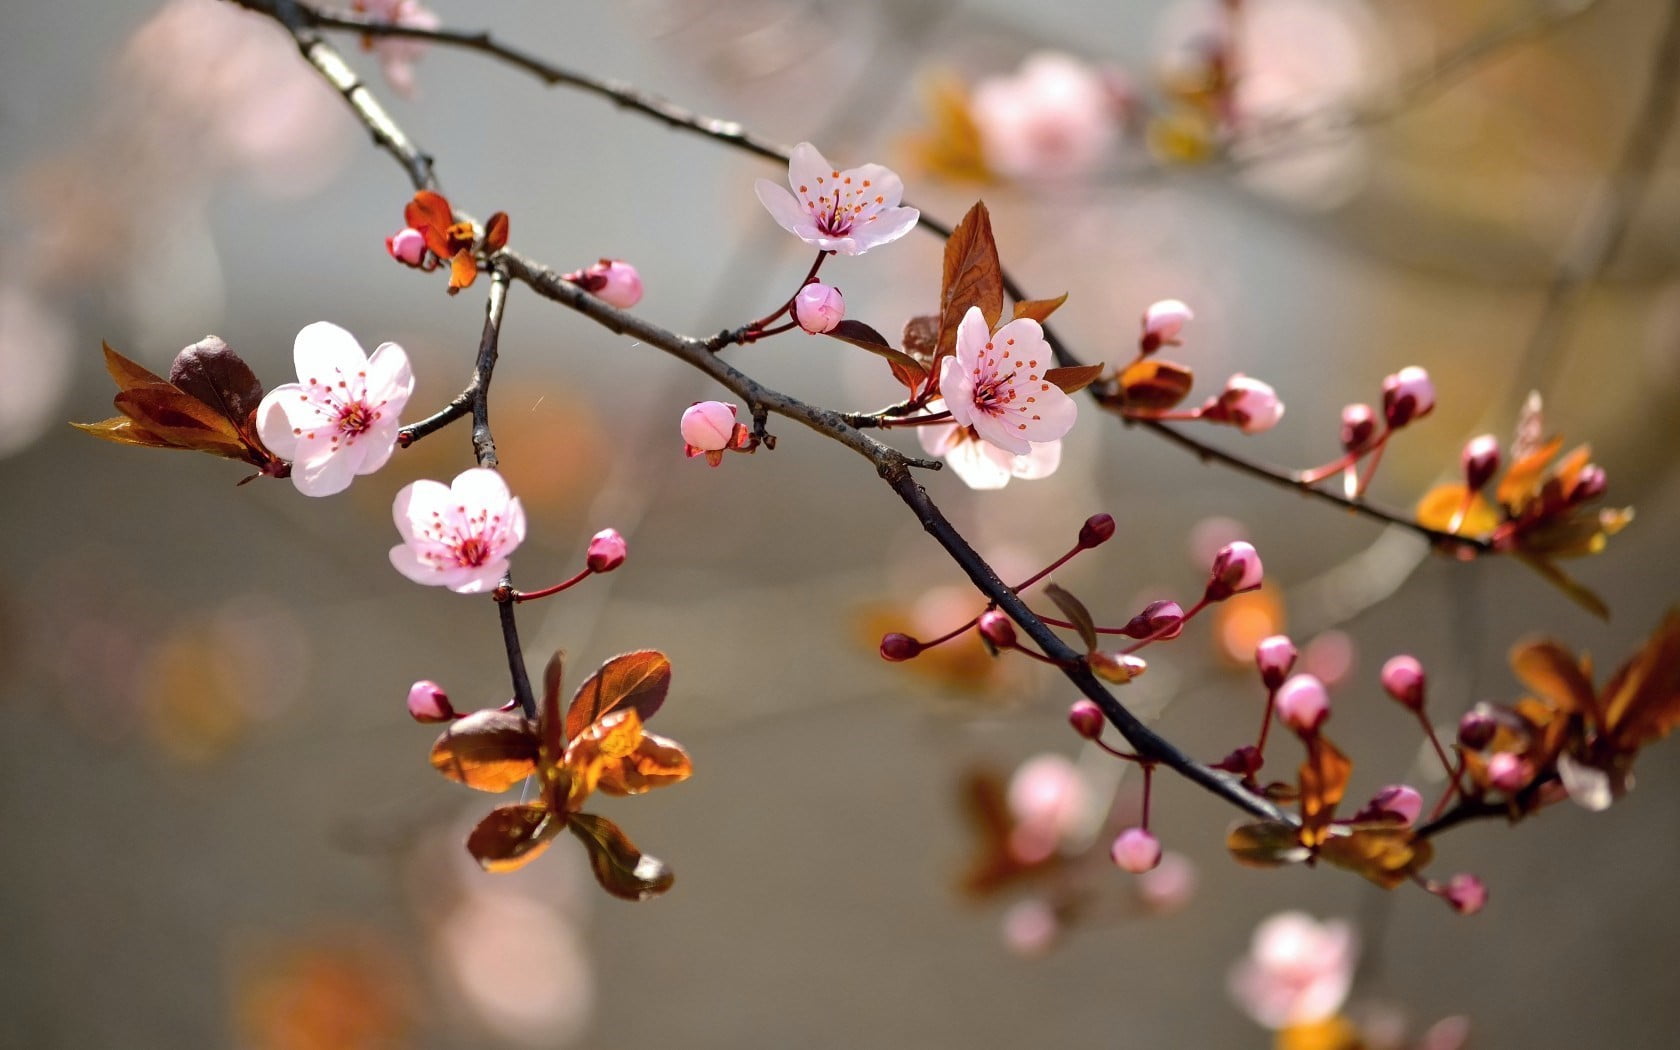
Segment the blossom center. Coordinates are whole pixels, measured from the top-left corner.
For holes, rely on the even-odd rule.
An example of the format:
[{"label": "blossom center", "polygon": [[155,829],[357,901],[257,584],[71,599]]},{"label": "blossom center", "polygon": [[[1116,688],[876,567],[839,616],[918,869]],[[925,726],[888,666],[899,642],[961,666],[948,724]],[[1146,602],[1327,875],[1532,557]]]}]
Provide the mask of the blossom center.
[{"label": "blossom center", "polygon": [[378,417],[378,413],[364,401],[358,400],[342,406],[339,412],[337,424],[341,433],[354,437],[370,429]]},{"label": "blossom center", "polygon": [[490,560],[490,544],[480,535],[473,535],[462,540],[456,548],[455,553],[456,560],[460,565],[470,567],[480,567]]},{"label": "blossom center", "polygon": [[818,231],[827,236],[842,237],[848,235],[851,229],[853,216],[842,206],[838,194],[835,194],[827,212],[815,214]]},{"label": "blossom center", "polygon": [[1011,372],[1001,376],[996,375],[986,378],[976,375],[975,380],[974,408],[989,415],[1001,415],[1017,397],[1017,391],[1013,384],[1015,373]]}]

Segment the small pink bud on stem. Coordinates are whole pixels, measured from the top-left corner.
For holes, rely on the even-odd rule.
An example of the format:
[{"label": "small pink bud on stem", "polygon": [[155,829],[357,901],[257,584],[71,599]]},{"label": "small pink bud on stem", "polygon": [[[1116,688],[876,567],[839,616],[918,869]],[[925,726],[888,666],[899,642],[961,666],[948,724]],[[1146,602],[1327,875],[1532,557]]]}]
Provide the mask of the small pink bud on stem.
[{"label": "small pink bud on stem", "polygon": [[1382,385],[1384,417],[1389,429],[1398,429],[1429,414],[1435,404],[1435,390],[1427,371],[1417,366],[1409,366],[1385,378]]},{"label": "small pink bud on stem", "polygon": [[1299,650],[1287,635],[1275,635],[1266,638],[1257,644],[1255,652],[1255,661],[1263,683],[1270,690],[1275,690],[1283,684],[1296,662]]},{"label": "small pink bud on stem", "polygon": [[595,573],[610,572],[623,564],[627,553],[627,545],[623,536],[615,529],[609,528],[599,532],[592,537],[587,552],[587,564],[590,570]]},{"label": "small pink bud on stem", "polygon": [[729,447],[735,434],[737,408],[734,404],[716,401],[703,401],[692,404],[681,416],[680,427],[683,438],[692,455],[710,452],[720,452]]},{"label": "small pink bud on stem", "polygon": [[883,636],[879,650],[883,659],[893,662],[900,662],[915,658],[925,647],[921,642],[905,634],[894,632]]},{"label": "small pink bud on stem", "polygon": [[1263,579],[1263,566],[1255,548],[1246,541],[1236,541],[1221,548],[1214,560],[1203,602],[1223,601],[1235,594],[1261,587]]},{"label": "small pink bud on stem", "polygon": [[407,701],[407,711],[415,721],[425,724],[443,723],[453,720],[456,716],[447,696],[440,685],[430,680],[421,680],[412,684]]},{"label": "small pink bud on stem", "polygon": [[1113,517],[1105,512],[1087,518],[1080,530],[1077,543],[1080,549],[1092,549],[1108,541],[1115,534],[1116,526]]},{"label": "small pink bud on stem", "polygon": [[1576,505],[1594,500],[1603,496],[1607,488],[1607,474],[1600,465],[1589,463],[1581,468],[1567,497],[1570,504]]},{"label": "small pink bud on stem", "polygon": [[1185,614],[1181,606],[1176,601],[1160,600],[1151,603],[1121,628],[1121,633],[1134,639],[1165,640],[1177,637],[1182,631]]},{"label": "small pink bud on stem", "polygon": [[1390,785],[1381,789],[1353,818],[1356,823],[1369,820],[1392,820],[1408,827],[1413,826],[1422,812],[1423,802],[1421,794],[1415,789],[1407,785]]},{"label": "small pink bud on stem", "polygon": [[820,334],[832,331],[845,317],[844,299],[837,288],[818,282],[807,283],[795,296],[793,310],[797,322],[807,333]]},{"label": "small pink bud on stem", "polygon": [[1159,840],[1149,831],[1140,827],[1132,827],[1121,832],[1111,845],[1111,857],[1115,864],[1124,870],[1137,875],[1151,870],[1159,864],[1162,852]]},{"label": "small pink bud on stem", "polygon": [[1288,679],[1276,692],[1276,712],[1281,721],[1299,735],[1308,736],[1314,734],[1328,718],[1330,706],[1327,690],[1318,678],[1309,674],[1300,674]]},{"label": "small pink bud on stem", "polygon": [[1245,434],[1259,433],[1274,427],[1285,414],[1285,406],[1269,384],[1237,372],[1230,377],[1224,390],[1218,397],[1209,399],[1199,411],[1199,417],[1210,422],[1226,423],[1237,427]]},{"label": "small pink bud on stem", "polygon": [[1479,491],[1490,481],[1499,468],[1501,461],[1501,453],[1498,439],[1492,434],[1484,434],[1471,439],[1466,443],[1461,454],[1461,466],[1466,488],[1472,493]]},{"label": "small pink bud on stem", "polygon": [[1485,905],[1487,898],[1487,890],[1481,879],[1470,873],[1460,873],[1452,876],[1444,884],[1432,883],[1426,888],[1440,896],[1460,914],[1471,915],[1480,911]]},{"label": "small pink bud on stem", "polygon": [[1490,756],[1487,762],[1487,772],[1489,784],[1496,789],[1507,794],[1514,794],[1527,787],[1534,777],[1533,764],[1519,754],[1501,751]]},{"label": "small pink bud on stem", "polygon": [[1164,345],[1177,345],[1179,335],[1186,324],[1194,318],[1193,312],[1184,302],[1174,299],[1159,300],[1147,307],[1142,319],[1142,330],[1139,347],[1140,353],[1146,355],[1152,353]]},{"label": "small pink bud on stem", "polygon": [[1415,712],[1420,712],[1424,709],[1426,677],[1420,662],[1410,654],[1400,654],[1391,658],[1383,665],[1380,676],[1381,685],[1395,701]]},{"label": "small pink bud on stem", "polygon": [[1017,647],[1017,637],[1014,625],[1007,615],[996,609],[991,609],[983,613],[978,619],[978,630],[987,641],[998,649],[1011,649]]},{"label": "small pink bud on stem", "polygon": [[1352,403],[1343,407],[1341,414],[1340,443],[1346,453],[1359,453],[1368,451],[1372,445],[1376,434],[1376,417],[1374,409],[1366,403]]},{"label": "small pink bud on stem", "polygon": [[426,253],[426,244],[424,235],[421,231],[411,228],[406,228],[386,239],[386,248],[391,257],[406,265],[418,268],[422,266]]},{"label": "small pink bud on stem", "polygon": [[604,258],[589,267],[563,275],[563,279],[575,284],[612,306],[621,309],[628,309],[638,304],[643,296],[643,284],[636,267],[624,261]]},{"label": "small pink bud on stem", "polygon": [[1087,698],[1082,698],[1071,705],[1068,714],[1068,722],[1079,736],[1088,740],[1095,740],[1101,736],[1107,721],[1100,707],[1093,701]]},{"label": "small pink bud on stem", "polygon": [[1491,712],[1483,707],[1479,706],[1465,713],[1460,719],[1457,731],[1458,743],[1467,750],[1478,751],[1486,747],[1493,740],[1498,728],[1498,722]]}]

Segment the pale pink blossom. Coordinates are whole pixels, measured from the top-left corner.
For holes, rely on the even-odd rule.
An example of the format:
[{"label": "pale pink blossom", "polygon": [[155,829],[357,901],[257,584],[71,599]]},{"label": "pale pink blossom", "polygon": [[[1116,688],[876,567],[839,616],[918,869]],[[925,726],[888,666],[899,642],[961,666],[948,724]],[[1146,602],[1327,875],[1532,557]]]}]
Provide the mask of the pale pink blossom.
[{"label": "pale pink blossom", "polygon": [[1074,763],[1061,754],[1047,753],[1026,760],[1014,773],[1007,788],[1006,801],[1015,822],[1009,841],[1010,850],[1021,862],[1032,863],[1045,859],[1066,839],[1073,836],[1084,827],[1092,802],[1090,787]]},{"label": "pale pink blossom", "polygon": [[920,213],[914,208],[900,206],[904,186],[898,176],[878,163],[842,170],[832,166],[813,145],[804,141],[791,150],[788,181],[793,193],[769,180],[758,179],[755,186],[758,197],[780,226],[817,248],[847,255],[860,255],[874,247],[896,240],[915,226]]},{"label": "pale pink blossom", "polygon": [[1063,179],[1087,174],[1097,168],[1118,139],[1118,114],[1110,88],[1102,74],[1069,55],[1042,51],[1027,58],[1013,76],[982,79],[971,97],[970,114],[979,131],[984,159],[991,171],[1011,179]]},{"label": "pale pink blossom", "polygon": [[1357,938],[1350,924],[1340,920],[1317,921],[1302,912],[1288,911],[1270,917],[1255,929],[1248,954],[1231,970],[1228,989],[1240,1007],[1259,1024],[1273,1030],[1325,1020],[1337,1014],[1350,991],[1358,952]]},{"label": "pale pink blossom", "polygon": [[1420,661],[1410,654],[1398,654],[1385,662],[1380,673],[1380,681],[1383,688],[1397,702],[1415,711],[1421,711],[1425,702],[1426,675]]},{"label": "pale pink blossom", "polygon": [[1350,403],[1342,408],[1339,436],[1343,450],[1350,452],[1363,452],[1370,448],[1376,435],[1376,418],[1374,409],[1366,403]]},{"label": "pale pink blossom", "polygon": [[400,415],[413,391],[414,380],[405,351],[395,343],[383,343],[370,358],[347,330],[327,322],[316,322],[299,331],[294,343],[294,362],[301,382],[283,384],[266,393],[256,413],[260,438],[271,451],[292,463],[291,478],[298,491],[311,496],[328,496],[346,489],[354,476],[373,473],[386,463],[396,445]]},{"label": "pale pink blossom", "polygon": [[1460,873],[1452,876],[1439,890],[1441,896],[1459,913],[1467,915],[1478,913],[1484,907],[1488,896],[1485,884],[1477,876],[1467,873]]},{"label": "pale pink blossom", "polygon": [[[960,480],[975,490],[993,490],[1003,488],[1013,478],[1033,480],[1049,476],[1059,468],[1062,443],[1058,440],[1030,444],[1030,451],[1024,455],[1017,455],[978,437],[971,428],[952,423],[947,425],[936,424],[916,428],[919,442],[928,454],[944,459]],[[929,411],[936,413],[945,410],[945,403],[938,398],[929,404]]]},{"label": "pale pink blossom", "polygon": [[716,401],[704,401],[692,404],[681,416],[680,429],[691,456],[703,452],[721,452],[730,445],[735,431],[737,405]]},{"label": "pale pink blossom", "polygon": [[1155,868],[1160,861],[1162,852],[1159,840],[1145,828],[1131,827],[1121,832],[1111,844],[1111,860],[1123,870],[1137,874],[1145,873]]},{"label": "pale pink blossom", "polygon": [[1486,768],[1489,784],[1497,790],[1510,794],[1520,791],[1530,783],[1534,776],[1534,765],[1521,755],[1510,752],[1497,752],[1488,758]]},{"label": "pale pink blossom", "polygon": [[1298,674],[1287,680],[1278,690],[1276,700],[1276,714],[1283,723],[1298,733],[1307,734],[1315,732],[1328,717],[1330,708],[1328,693],[1321,681],[1311,674]]},{"label": "pale pink blossom", "polygon": [[1005,912],[1002,922],[1003,939],[1009,949],[1022,957],[1035,958],[1045,955],[1053,948],[1061,928],[1061,923],[1050,903],[1039,897],[1029,897],[1016,902]]},{"label": "pale pink blossom", "polygon": [[813,282],[804,286],[796,295],[793,310],[796,321],[807,333],[820,334],[832,331],[844,318],[845,312],[844,299],[837,288],[818,282]]},{"label": "pale pink blossom", "polygon": [[399,491],[393,505],[393,519],[404,542],[390,549],[390,562],[401,574],[421,584],[445,586],[458,593],[483,593],[495,588],[509,568],[508,556],[525,538],[527,521],[519,499],[512,496],[500,474],[489,468],[472,468],[458,475],[449,486],[430,480],[415,481]]},{"label": "pale pink blossom", "polygon": [[958,326],[955,354],[942,360],[939,389],[955,423],[972,428],[980,438],[1016,455],[1030,454],[1033,445],[1059,440],[1070,431],[1077,417],[1077,404],[1043,374],[1055,364],[1039,323],[1029,318],[1013,319],[991,334],[979,307],[971,307]]},{"label": "pale pink blossom", "polygon": [[1234,594],[1256,589],[1263,584],[1264,568],[1257,551],[1250,542],[1239,540],[1227,544],[1216,553],[1210,571],[1210,577],[1204,596],[1204,601],[1224,601]]},{"label": "pale pink blossom", "polygon": [[[368,37],[368,45],[379,60],[383,74],[394,89],[403,96],[413,96],[415,88],[414,65],[423,54],[427,46],[422,40],[392,36]],[[353,6],[371,21],[423,30],[436,30],[442,25],[439,17],[416,0],[356,0]]]},{"label": "pale pink blossom", "polygon": [[1194,895],[1198,879],[1194,863],[1183,854],[1169,851],[1162,854],[1156,866],[1140,875],[1135,884],[1135,890],[1144,905],[1157,912],[1165,913],[1179,910],[1188,904]]},{"label": "pale pink blossom", "polygon": [[1292,640],[1287,635],[1274,635],[1264,639],[1256,646],[1255,655],[1256,664],[1264,683],[1268,689],[1277,689],[1283,682],[1296,662],[1298,651]]},{"label": "pale pink blossom", "polygon": [[424,260],[426,251],[425,237],[421,231],[406,227],[386,240],[387,252],[396,260],[412,267],[420,267]]},{"label": "pale pink blossom", "polygon": [[1423,802],[1421,794],[1409,785],[1388,785],[1379,790],[1354,819],[1379,819],[1396,820],[1408,827],[1414,824],[1422,812]]}]

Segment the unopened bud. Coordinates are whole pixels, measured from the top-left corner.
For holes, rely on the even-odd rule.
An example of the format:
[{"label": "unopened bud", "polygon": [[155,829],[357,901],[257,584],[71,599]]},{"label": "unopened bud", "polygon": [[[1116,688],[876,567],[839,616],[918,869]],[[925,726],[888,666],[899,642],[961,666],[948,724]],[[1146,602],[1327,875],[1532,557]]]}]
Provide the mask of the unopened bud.
[{"label": "unopened bud", "polygon": [[1151,603],[1129,621],[1121,630],[1126,636],[1137,639],[1151,638],[1157,640],[1165,640],[1177,637],[1181,633],[1184,616],[1183,608],[1176,602],[1168,600],[1159,600]]},{"label": "unopened bud", "polygon": [[1498,728],[1498,721],[1490,711],[1479,705],[1463,715],[1459,722],[1457,733],[1458,743],[1468,750],[1478,751],[1488,746],[1494,738]]},{"label": "unopened bud", "polygon": [[387,250],[391,257],[411,267],[419,267],[423,262],[426,251],[425,235],[420,231],[412,228],[406,228],[386,239]]},{"label": "unopened bud", "polygon": [[1534,774],[1533,765],[1525,758],[1514,753],[1501,751],[1490,756],[1487,762],[1487,773],[1490,786],[1507,794],[1514,794],[1520,791],[1532,781]]},{"label": "unopened bud", "polygon": [[643,296],[643,283],[635,266],[621,260],[603,259],[589,269],[589,273],[599,275],[603,281],[600,287],[593,293],[610,305],[622,309],[628,309],[638,304]]},{"label": "unopened bud", "polygon": [[985,611],[978,619],[978,628],[982,636],[995,647],[1002,649],[1014,648],[1018,642],[1014,625],[1007,615],[996,609]]},{"label": "unopened bud", "polygon": [[895,632],[884,635],[879,648],[880,654],[886,661],[899,662],[912,659],[925,649],[921,642],[907,635]]},{"label": "unopened bud", "polygon": [[1327,690],[1318,678],[1309,674],[1299,674],[1289,679],[1278,689],[1275,708],[1278,719],[1300,735],[1314,734],[1328,717],[1330,705]]},{"label": "unopened bud", "polygon": [[682,436],[689,447],[700,452],[721,451],[729,446],[734,436],[737,405],[717,401],[704,401],[695,403],[683,412],[680,425]]},{"label": "unopened bud", "polygon": [[1116,684],[1125,684],[1143,674],[1147,669],[1147,663],[1144,659],[1134,655],[1096,651],[1088,654],[1087,660],[1094,673],[1106,681]]},{"label": "unopened bud", "polygon": [[1594,463],[1589,463],[1581,468],[1569,493],[1568,497],[1570,504],[1579,504],[1599,498],[1605,493],[1607,486],[1607,475],[1603,468]]},{"label": "unopened bud", "polygon": [[1223,392],[1202,409],[1202,417],[1210,421],[1231,423],[1247,435],[1262,432],[1276,425],[1285,414],[1285,406],[1269,384],[1237,372],[1230,377]]},{"label": "unopened bud", "polygon": [[1397,429],[1425,416],[1433,409],[1435,402],[1435,390],[1427,371],[1417,366],[1409,366],[1385,378],[1382,385],[1384,415],[1389,429]]},{"label": "unopened bud", "polygon": [[1184,302],[1174,299],[1156,301],[1148,307],[1143,315],[1140,349],[1143,354],[1152,353],[1163,345],[1176,345],[1178,336],[1187,322],[1193,319],[1194,313]]},{"label": "unopened bud", "polygon": [[1105,512],[1091,516],[1082,526],[1078,538],[1078,545],[1083,549],[1090,549],[1105,543],[1114,535],[1116,527],[1113,517]]},{"label": "unopened bud", "polygon": [[1383,666],[1380,675],[1381,684],[1391,697],[1404,706],[1414,711],[1420,711],[1424,708],[1426,676],[1420,662],[1408,653],[1391,657]]},{"label": "unopened bud", "polygon": [[1102,710],[1093,700],[1082,698],[1071,705],[1068,714],[1068,722],[1079,736],[1088,740],[1095,740],[1101,736],[1106,723]]},{"label": "unopened bud", "polygon": [[1230,772],[1246,778],[1252,776],[1262,768],[1264,763],[1263,755],[1255,745],[1243,745],[1213,764],[1212,768]]},{"label": "unopened bud", "polygon": [[407,710],[411,717],[418,722],[430,724],[452,721],[456,716],[446,694],[438,684],[429,680],[421,680],[412,684],[407,701]]},{"label": "unopened bud", "polygon": [[1374,409],[1366,403],[1352,403],[1343,407],[1341,414],[1340,443],[1345,452],[1362,452],[1368,449],[1371,445],[1376,433],[1376,417]]},{"label": "unopened bud", "polygon": [[1407,785],[1390,785],[1381,789],[1353,819],[1357,822],[1362,820],[1385,819],[1396,820],[1404,826],[1412,826],[1422,812],[1423,800],[1421,794],[1415,789]]},{"label": "unopened bud", "polygon": [[1060,932],[1061,924],[1052,906],[1042,898],[1032,897],[1014,903],[1006,912],[1002,920],[1003,940],[1010,950],[1025,958],[1036,958],[1044,955],[1052,949]]},{"label": "unopened bud", "polygon": [[838,289],[819,282],[812,282],[802,287],[795,297],[793,310],[796,321],[807,333],[817,334],[829,332],[839,325],[845,314],[844,300]]},{"label": "unopened bud", "polygon": [[1501,452],[1497,438],[1491,434],[1483,434],[1471,439],[1464,447],[1461,456],[1461,465],[1467,489],[1473,493],[1482,489],[1498,471],[1501,461]]},{"label": "unopened bud", "polygon": [[1162,849],[1159,841],[1152,833],[1140,827],[1133,827],[1121,832],[1111,845],[1111,857],[1116,865],[1126,871],[1138,874],[1151,870],[1160,862]]},{"label": "unopened bud", "polygon": [[628,550],[624,537],[615,529],[609,528],[599,532],[593,536],[587,550],[587,565],[592,572],[601,573],[612,571],[624,562]]},{"label": "unopened bud", "polygon": [[1477,876],[1467,873],[1460,873],[1453,876],[1436,891],[1459,913],[1467,915],[1475,914],[1483,908],[1487,899],[1487,891],[1483,882]]},{"label": "unopened bud", "polygon": [[1286,680],[1296,661],[1299,651],[1287,635],[1273,635],[1256,644],[1255,659],[1263,683],[1268,690],[1275,690]]},{"label": "unopened bud", "polygon": [[1217,553],[1211,569],[1210,578],[1204,597],[1204,601],[1223,601],[1234,594],[1258,588],[1263,580],[1263,566],[1255,548],[1247,541],[1236,541],[1225,546]]}]

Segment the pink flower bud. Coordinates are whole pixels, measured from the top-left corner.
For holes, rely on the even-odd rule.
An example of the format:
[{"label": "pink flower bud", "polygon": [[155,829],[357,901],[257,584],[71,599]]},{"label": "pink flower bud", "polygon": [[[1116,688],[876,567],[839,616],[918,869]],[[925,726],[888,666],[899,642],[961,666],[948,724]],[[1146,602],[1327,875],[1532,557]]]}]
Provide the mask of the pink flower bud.
[{"label": "pink flower bud", "polygon": [[734,436],[737,405],[716,401],[695,402],[682,414],[680,427],[683,438],[690,448],[703,452],[721,451],[729,446]]},{"label": "pink flower bud", "polygon": [[1138,639],[1151,638],[1158,640],[1165,640],[1177,637],[1181,633],[1184,614],[1182,607],[1176,602],[1168,600],[1160,600],[1151,603],[1129,621],[1121,630],[1126,636]]},{"label": "pink flower bud", "polygon": [[1162,913],[1177,911],[1186,906],[1194,896],[1197,882],[1197,873],[1193,862],[1182,854],[1168,851],[1162,855],[1157,866],[1141,875],[1136,881],[1135,889],[1143,904],[1155,912]]},{"label": "pink flower bud", "polygon": [[1457,732],[1458,743],[1469,750],[1478,751],[1486,747],[1492,740],[1498,730],[1498,721],[1491,712],[1479,704],[1461,717]]},{"label": "pink flower bud", "polygon": [[419,267],[425,257],[426,245],[423,232],[412,228],[406,228],[386,240],[386,248],[391,257],[411,267]]},{"label": "pink flower bud", "polygon": [[1184,302],[1174,299],[1156,301],[1148,307],[1143,315],[1140,348],[1144,354],[1152,353],[1163,345],[1177,345],[1178,336],[1187,322],[1193,319],[1194,313]]},{"label": "pink flower bud", "polygon": [[1082,698],[1071,705],[1068,714],[1069,723],[1077,734],[1084,739],[1094,740],[1100,737],[1107,722],[1100,707],[1090,699]]},{"label": "pink flower bud", "polygon": [[1520,791],[1532,781],[1534,774],[1533,764],[1518,754],[1508,752],[1498,752],[1489,757],[1487,764],[1488,783],[1495,789],[1509,794],[1513,794]]},{"label": "pink flower bud", "polygon": [[1017,643],[1015,627],[1007,615],[998,610],[994,609],[985,612],[979,617],[978,628],[982,636],[995,647],[1002,649],[1014,648]]},{"label": "pink flower bud", "polygon": [[1321,681],[1311,674],[1299,674],[1289,679],[1278,689],[1275,707],[1278,718],[1298,734],[1309,735],[1316,732],[1329,715],[1329,697]]},{"label": "pink flower bud", "polygon": [[1568,495],[1568,499],[1571,504],[1579,504],[1600,498],[1607,489],[1607,475],[1603,468],[1596,464],[1588,463],[1578,472],[1575,482]]},{"label": "pink flower bud", "polygon": [[1374,409],[1369,404],[1353,403],[1343,407],[1341,415],[1340,442],[1345,452],[1362,452],[1370,447],[1375,436],[1376,428],[1376,418]]},{"label": "pink flower bud", "polygon": [[797,294],[794,303],[794,315],[797,322],[806,332],[814,334],[826,333],[838,326],[845,316],[844,300],[838,289],[819,282],[807,283]]},{"label": "pink flower bud", "polygon": [[1417,366],[1409,366],[1385,378],[1382,385],[1384,415],[1389,429],[1397,429],[1425,416],[1433,409],[1435,402],[1435,390],[1427,371]]},{"label": "pink flower bud", "polygon": [[1392,785],[1381,788],[1354,820],[1387,818],[1397,820],[1405,826],[1412,826],[1422,812],[1423,800],[1421,794],[1415,789],[1407,785]]},{"label": "pink flower bud", "polygon": [[1113,517],[1105,513],[1100,513],[1087,519],[1080,529],[1077,545],[1082,549],[1090,549],[1105,543],[1114,535],[1116,527]]},{"label": "pink flower bud", "polygon": [[1140,827],[1125,829],[1114,841],[1111,848],[1111,856],[1115,864],[1124,870],[1137,874],[1149,871],[1159,864],[1162,852],[1160,842],[1152,833]]},{"label": "pink flower bud", "polygon": [[1426,678],[1423,668],[1416,658],[1407,653],[1391,657],[1383,666],[1380,673],[1381,684],[1391,697],[1404,706],[1414,711],[1420,711],[1424,708]]},{"label": "pink flower bud", "polygon": [[1247,434],[1258,433],[1269,429],[1278,423],[1284,415],[1285,407],[1271,385],[1237,372],[1230,377],[1222,394],[1204,407],[1202,417],[1210,421],[1231,423]]},{"label": "pink flower bud", "polygon": [[624,537],[615,529],[609,528],[599,532],[593,536],[587,550],[587,565],[592,572],[599,573],[610,572],[624,562],[627,552],[627,546]]},{"label": "pink flower bud", "polygon": [[412,684],[407,701],[407,710],[411,717],[418,722],[430,724],[452,721],[456,716],[446,694],[438,684],[429,680],[421,680]]},{"label": "pink flower bud", "polygon": [[917,640],[905,634],[894,632],[883,636],[879,649],[882,658],[892,662],[900,662],[914,658],[923,650],[924,646]]},{"label": "pink flower bud", "polygon": [[608,304],[620,309],[628,309],[638,304],[643,297],[643,285],[637,269],[632,265],[621,260],[602,259],[584,272],[591,279],[583,286]]},{"label": "pink flower bud", "polygon": [[1216,554],[1211,570],[1209,583],[1204,596],[1204,601],[1223,601],[1234,594],[1258,588],[1263,580],[1263,566],[1255,548],[1247,541],[1236,541],[1225,546]]},{"label": "pink flower bud", "polygon": [[1499,469],[1501,458],[1499,442],[1493,434],[1483,434],[1468,441],[1464,447],[1461,456],[1461,464],[1466,486],[1472,492],[1481,490]]},{"label": "pink flower bud", "polygon": [[1298,651],[1292,640],[1287,635],[1275,635],[1264,639],[1256,646],[1255,659],[1263,684],[1270,690],[1275,690],[1284,682],[1297,659]]},{"label": "pink flower bud", "polygon": [[1487,893],[1485,885],[1478,877],[1468,873],[1460,873],[1454,875],[1436,891],[1460,914],[1470,915],[1479,912],[1486,903]]}]

